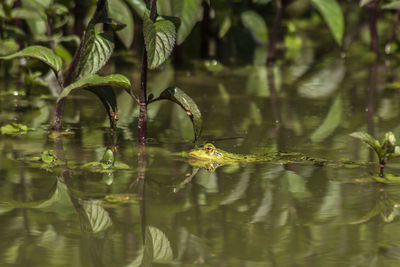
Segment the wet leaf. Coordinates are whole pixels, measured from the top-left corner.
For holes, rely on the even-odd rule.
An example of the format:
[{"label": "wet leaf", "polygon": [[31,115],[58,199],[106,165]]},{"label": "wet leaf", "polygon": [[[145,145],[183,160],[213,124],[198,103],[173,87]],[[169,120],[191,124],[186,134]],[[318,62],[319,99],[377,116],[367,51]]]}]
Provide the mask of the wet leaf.
[{"label": "wet leaf", "polygon": [[379,156],[382,152],[382,150],[380,142],[366,132],[354,132],[349,135],[353,137],[361,140],[367,144],[376,151]]},{"label": "wet leaf", "polygon": [[18,52],[17,52],[10,55],[0,57],[0,59],[12,59],[22,57],[29,57],[37,59],[43,62],[48,65],[56,72],[60,71],[62,66],[62,58],[57,55],[50,49],[46,47],[40,46],[30,46]]},{"label": "wet leaf", "polygon": [[84,38],[82,52],[80,56],[78,64],[74,76],[74,80],[76,80],[90,74],[94,74],[102,68],[106,64],[112,53],[114,48],[114,43],[112,33],[103,33],[97,32],[94,27],[87,29],[87,33],[86,33]]},{"label": "wet leaf", "polygon": [[255,41],[259,44],[266,44],[268,39],[268,31],[267,26],[264,20],[258,13],[254,11],[248,10],[249,11],[244,11],[241,15],[241,19],[244,26],[248,29],[249,29]]},{"label": "wet leaf", "polygon": [[110,86],[118,86],[123,88],[129,92],[130,88],[130,83],[129,79],[124,76],[120,74],[114,74],[107,76],[103,77],[96,74],[90,74],[64,88],[58,99],[58,101],[63,98],[68,96],[73,90],[87,88],[91,87]]},{"label": "wet leaf", "polygon": [[194,27],[197,21],[198,13],[200,12],[202,0],[174,0],[172,6],[172,15],[181,19],[181,24],[177,32],[177,43],[178,45],[182,44],[189,35]]},{"label": "wet leaf", "polygon": [[134,20],[132,15],[128,7],[124,2],[125,1],[117,0],[109,0],[108,3],[109,11],[109,15],[116,20],[126,25],[126,27],[116,33],[118,37],[122,42],[124,44],[125,48],[129,48],[131,45],[133,41],[134,37]]},{"label": "wet leaf", "polygon": [[321,125],[317,128],[311,136],[310,139],[311,137],[312,142],[320,142],[322,141],[332,134],[342,121],[343,108],[342,99],[341,95],[339,94],[336,98],[331,107],[328,114]]},{"label": "wet leaf", "polygon": [[344,18],[343,13],[340,6],[336,0],[311,0],[311,1],[321,13],[331,32],[336,42],[341,45],[343,41],[344,27]]},{"label": "wet leaf", "polygon": [[196,104],[184,91],[177,87],[171,87],[164,90],[157,99],[155,99],[149,103],[156,101],[165,99],[173,102],[177,104],[183,108],[187,115],[191,119],[194,131],[195,140],[197,140],[201,133],[202,127],[202,118],[201,113]]},{"label": "wet leaf", "polygon": [[12,123],[1,127],[0,130],[1,134],[6,135],[20,135],[25,134],[28,132],[29,128],[25,125],[17,123]]},{"label": "wet leaf", "polygon": [[108,213],[105,209],[101,207],[101,202],[99,201],[83,201],[82,205],[83,211],[84,211],[86,216],[86,220],[82,221],[85,223],[84,224],[83,226],[85,230],[93,233],[97,233],[105,230],[112,226],[112,222]]},{"label": "wet leaf", "polygon": [[382,8],[383,9],[391,9],[400,10],[400,2],[399,0],[395,0],[391,2],[383,5]]},{"label": "wet leaf", "polygon": [[175,44],[176,32],[174,24],[171,21],[162,19],[155,22],[152,22],[150,18],[146,14],[144,18],[143,30],[145,43],[148,57],[149,67],[150,69],[154,69],[166,61],[170,55]]}]

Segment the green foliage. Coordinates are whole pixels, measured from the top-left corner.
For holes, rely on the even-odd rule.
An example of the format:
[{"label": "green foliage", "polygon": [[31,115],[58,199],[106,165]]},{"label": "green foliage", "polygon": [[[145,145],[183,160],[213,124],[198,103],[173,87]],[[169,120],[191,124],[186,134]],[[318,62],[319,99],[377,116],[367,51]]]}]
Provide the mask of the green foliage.
[{"label": "green foliage", "polygon": [[0,129],[0,133],[4,135],[20,135],[25,134],[28,132],[29,128],[25,125],[17,123],[12,123],[1,127]]},{"label": "green foliage", "polygon": [[50,49],[42,46],[31,46],[10,55],[0,57],[0,59],[12,59],[22,57],[29,57],[37,59],[45,63],[50,67],[56,72],[60,71],[62,67],[62,58],[57,55]]},{"label": "green foliage", "polygon": [[117,32],[117,35],[127,49],[130,47],[134,39],[134,20],[132,15],[127,5],[121,0],[109,0],[108,3],[109,11],[109,15],[116,20],[126,25],[127,26],[123,29]]},{"label": "green foliage", "polygon": [[389,9],[400,10],[400,1],[398,0],[394,0],[382,6],[382,9]]},{"label": "green foliage", "polygon": [[191,120],[193,127],[195,140],[197,140],[201,133],[202,127],[202,118],[201,113],[196,104],[184,91],[177,87],[171,87],[166,89],[161,93],[159,97],[153,100],[150,99],[149,104],[155,101],[162,100],[169,100],[177,104],[184,110]]},{"label": "green foliage", "polygon": [[344,27],[344,18],[343,13],[339,4],[334,0],[310,0],[316,7],[320,12],[325,20],[335,40],[341,46],[343,41]]},{"label": "green foliage", "polygon": [[264,20],[257,12],[250,10],[246,11],[244,11],[241,15],[241,19],[244,26],[248,29],[249,29],[255,41],[259,44],[266,44],[268,40],[268,31],[267,26]]},{"label": "green foliage", "polygon": [[73,90],[81,89],[91,87],[97,88],[101,86],[118,86],[123,88],[129,92],[131,85],[129,80],[124,76],[120,74],[114,74],[107,76],[103,77],[96,74],[90,74],[86,76],[64,88],[64,89],[58,98],[58,102],[63,98],[68,96]]},{"label": "green foliage", "polygon": [[167,60],[171,53],[175,43],[176,33],[175,26],[170,20],[160,19],[153,23],[150,18],[145,14],[144,19],[143,31],[145,43],[148,57],[149,68],[153,69],[159,66]]}]

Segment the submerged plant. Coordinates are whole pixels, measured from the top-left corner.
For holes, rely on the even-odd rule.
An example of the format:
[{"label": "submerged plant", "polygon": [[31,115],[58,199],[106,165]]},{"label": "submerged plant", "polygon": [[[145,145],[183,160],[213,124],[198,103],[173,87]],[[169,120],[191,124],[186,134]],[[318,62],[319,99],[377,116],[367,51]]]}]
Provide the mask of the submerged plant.
[{"label": "submerged plant", "polygon": [[376,139],[369,134],[364,132],[354,132],[349,135],[353,137],[361,140],[368,145],[374,150],[378,157],[380,167],[380,171],[379,176],[384,178],[384,168],[388,160],[391,158],[400,156],[400,146],[396,146],[396,139],[393,133],[390,131],[385,134],[384,138],[380,141]]}]

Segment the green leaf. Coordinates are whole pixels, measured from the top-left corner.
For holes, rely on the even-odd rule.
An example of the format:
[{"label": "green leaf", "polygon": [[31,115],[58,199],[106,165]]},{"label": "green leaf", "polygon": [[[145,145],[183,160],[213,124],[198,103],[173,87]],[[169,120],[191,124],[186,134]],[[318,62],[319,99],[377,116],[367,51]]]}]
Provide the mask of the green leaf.
[{"label": "green leaf", "polygon": [[73,80],[76,80],[89,74],[94,74],[102,68],[106,64],[112,53],[114,48],[114,43],[112,35],[113,34],[109,32],[105,33],[96,32],[94,28],[89,30],[85,35],[84,42],[82,48],[82,53],[80,57],[78,65]]},{"label": "green leaf", "polygon": [[330,30],[336,42],[341,45],[343,41],[344,27],[344,18],[343,13],[340,6],[336,0],[310,0],[316,7],[322,15]]},{"label": "green leaf", "polygon": [[86,89],[88,90],[95,94],[100,100],[103,104],[104,108],[105,108],[109,118],[111,128],[113,128],[116,126],[116,122],[118,119],[118,113],[116,96],[112,87],[110,86],[102,86],[98,87],[90,87]]},{"label": "green leaf", "polygon": [[223,38],[232,26],[232,22],[230,16],[225,16],[225,17],[219,29],[218,36],[219,38]]},{"label": "green leaf", "polygon": [[202,118],[201,113],[196,104],[187,94],[177,87],[171,87],[166,89],[162,92],[158,98],[151,101],[149,103],[160,100],[164,99],[169,100],[177,104],[183,108],[191,120],[193,125],[194,133],[195,140],[197,140],[201,133],[202,127]]},{"label": "green leaf", "polygon": [[46,21],[47,17],[45,11],[46,8],[50,6],[50,1],[44,0],[21,0],[22,7],[27,10],[33,10],[38,14],[40,14],[40,18],[34,19],[27,19],[26,21],[33,36],[45,35],[46,33]]},{"label": "green leaf", "polygon": [[359,7],[362,7],[368,4],[374,0],[361,0],[359,5],[361,6]]},{"label": "green leaf", "polygon": [[391,9],[400,10],[400,1],[398,0],[394,0],[396,1],[393,1],[382,6],[382,9]]},{"label": "green leaf", "polygon": [[50,164],[57,160],[57,158],[53,150],[46,150],[48,151],[44,151],[41,156],[41,160],[45,163]]},{"label": "green leaf", "polygon": [[321,125],[317,128],[311,136],[311,141],[314,142],[320,142],[322,141],[334,132],[334,131],[340,124],[342,120],[343,107],[341,94],[340,96],[340,93],[336,98],[331,107],[328,114]]},{"label": "green leaf", "polygon": [[172,3],[172,15],[181,18],[181,25],[178,30],[177,35],[177,43],[178,45],[182,44],[189,35],[194,27],[197,21],[198,14],[200,10],[202,0],[173,0]]},{"label": "green leaf", "polygon": [[144,23],[143,28],[144,38],[148,57],[149,67],[151,69],[153,69],[165,62],[170,55],[175,44],[176,32],[174,24],[171,21],[162,19],[155,22],[152,22],[148,16],[146,15],[144,19]]},{"label": "green leaf", "polygon": [[378,155],[380,155],[382,151],[381,145],[380,142],[366,132],[354,132],[349,135],[353,137],[361,140],[367,144],[376,151]]},{"label": "green leaf", "polygon": [[13,39],[3,39],[5,40],[0,40],[0,56],[16,52],[19,48],[19,46],[17,42]]},{"label": "green leaf", "polygon": [[90,74],[64,88],[58,99],[58,101],[63,98],[68,96],[73,90],[91,87],[108,86],[118,86],[123,88],[129,92],[131,87],[129,79],[122,75],[118,74],[114,74],[107,76],[103,77],[96,74]]},{"label": "green leaf", "polygon": [[83,210],[85,214],[84,214],[86,218],[80,222],[83,223],[83,229],[89,232],[96,233],[103,231],[109,228],[112,224],[112,222],[108,213],[105,209],[101,207],[101,202],[99,201],[84,201],[82,205]]},{"label": "green leaf", "polygon": [[123,1],[119,0],[109,0],[108,3],[109,11],[109,15],[114,19],[126,25],[126,27],[116,33],[118,37],[122,42],[126,48],[130,47],[133,41],[134,37],[134,20],[132,15],[128,7]]},{"label": "green leaf", "polygon": [[260,44],[266,44],[268,39],[268,31],[267,26],[264,20],[257,12],[250,10],[242,12],[241,16],[241,20],[244,26],[248,29],[249,29],[255,41]]},{"label": "green leaf", "polygon": [[18,135],[25,134],[27,133],[29,129],[26,125],[16,123],[12,123],[1,127],[0,129],[0,133],[4,135]]},{"label": "green leaf", "polygon": [[124,0],[136,11],[137,15],[139,15],[143,20],[144,15],[149,13],[149,12],[147,8],[146,4],[144,0]]},{"label": "green leaf", "polygon": [[110,150],[109,147],[105,152],[103,156],[102,162],[105,164],[109,165],[111,167],[113,164],[115,160],[114,155],[114,153],[111,148]]},{"label": "green leaf", "polygon": [[47,64],[48,65],[56,72],[60,71],[62,66],[62,58],[57,55],[50,49],[46,47],[40,46],[30,46],[18,52],[17,52],[10,55],[0,57],[0,59],[12,59],[22,57],[29,57],[37,59]]}]

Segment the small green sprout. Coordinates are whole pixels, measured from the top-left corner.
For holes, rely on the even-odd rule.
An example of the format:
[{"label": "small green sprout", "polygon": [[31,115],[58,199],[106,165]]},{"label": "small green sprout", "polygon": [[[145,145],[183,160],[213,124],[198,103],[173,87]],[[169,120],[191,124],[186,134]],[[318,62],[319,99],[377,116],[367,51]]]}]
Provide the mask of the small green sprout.
[{"label": "small green sprout", "polygon": [[400,156],[400,146],[396,146],[396,139],[393,133],[390,131],[385,134],[385,135],[381,142],[373,137],[369,134],[364,132],[354,132],[349,135],[353,137],[361,140],[370,146],[376,153],[378,157],[380,166],[380,171],[379,176],[384,177],[383,171],[387,161],[391,158]]}]

